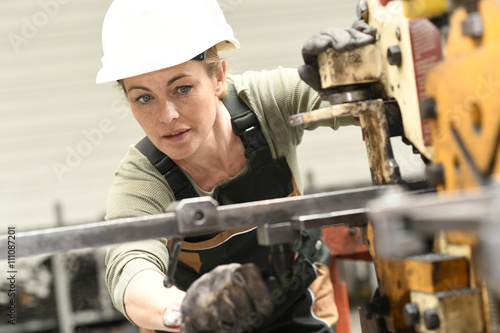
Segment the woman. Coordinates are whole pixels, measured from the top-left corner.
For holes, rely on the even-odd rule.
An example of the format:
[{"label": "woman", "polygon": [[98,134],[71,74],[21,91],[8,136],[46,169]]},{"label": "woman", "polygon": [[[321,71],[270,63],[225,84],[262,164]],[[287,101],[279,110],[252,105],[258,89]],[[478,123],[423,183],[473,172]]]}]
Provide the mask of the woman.
[{"label": "woman", "polygon": [[[300,194],[301,185],[297,164],[296,147],[301,141],[303,129],[288,127],[288,116],[318,108],[322,103],[317,93],[300,79],[296,70],[281,69],[230,76],[226,72],[226,61],[218,57],[217,51],[239,48],[239,44],[226,21],[216,0],[115,0],[107,12],[103,27],[103,66],[97,77],[97,83],[118,81],[130,103],[133,114],[155,149],[169,160],[192,194],[180,194],[169,179],[164,177],[146,156],[141,145],[131,147],[122,162],[109,195],[107,220],[164,213],[170,203],[183,197],[209,195],[228,203]],[[163,238],[113,246],[108,250],[106,280],[114,304],[129,320],[140,327],[166,331],[178,331],[181,305],[185,331],[332,332],[337,316],[328,270],[329,256],[318,232],[304,233],[294,249],[298,252],[293,274],[302,277],[299,290],[285,290],[280,300],[271,298],[261,274],[268,260],[268,249],[257,245],[254,227],[187,239],[184,244],[176,274],[177,285],[168,289],[163,286],[168,260],[167,240]],[[243,134],[234,132],[230,111],[223,102],[227,94],[240,99],[255,114],[257,133],[263,153],[270,160],[260,163],[261,157],[253,158]],[[280,190],[269,189],[265,179],[277,174],[284,175]],[[353,123],[352,117],[319,124],[334,128]],[[247,188],[257,174],[265,174],[252,189]],[[271,301],[266,308],[260,307],[262,300]],[[258,170],[268,169],[274,170],[268,175]],[[225,306],[231,307],[229,320]],[[236,272],[241,279],[235,282]],[[252,291],[260,291],[253,298]]]}]

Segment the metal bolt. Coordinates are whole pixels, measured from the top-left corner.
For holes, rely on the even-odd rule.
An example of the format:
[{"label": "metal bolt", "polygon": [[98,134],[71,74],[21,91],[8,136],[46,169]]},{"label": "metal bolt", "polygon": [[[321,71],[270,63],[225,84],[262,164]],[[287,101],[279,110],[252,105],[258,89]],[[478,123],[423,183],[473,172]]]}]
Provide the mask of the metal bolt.
[{"label": "metal bolt", "polygon": [[399,27],[396,29],[395,35],[396,33],[396,39],[397,37],[398,41],[401,41],[401,31]]},{"label": "metal bolt", "polygon": [[364,1],[359,1],[356,9],[358,19],[366,21],[368,21],[369,13],[369,9],[367,3]]},{"label": "metal bolt", "polygon": [[415,303],[406,303],[403,309],[403,315],[405,322],[408,326],[413,326],[420,322],[420,315],[418,305]]},{"label": "metal bolt", "polygon": [[469,13],[478,12],[479,10],[479,3],[478,5],[479,0],[464,0],[463,3],[468,14]]},{"label": "metal bolt", "polygon": [[428,97],[430,98],[425,98],[420,102],[421,118],[425,120],[431,120],[429,119],[436,120],[437,118],[437,104],[436,100],[432,97]]},{"label": "metal bolt", "polygon": [[388,48],[387,53],[387,58],[390,65],[399,66],[401,65],[402,61],[402,53],[400,47],[397,45],[393,45]]},{"label": "metal bolt", "polygon": [[193,214],[193,218],[195,221],[199,221],[203,220],[204,216],[204,215],[203,211],[199,210],[196,210]]},{"label": "metal bolt", "polygon": [[363,308],[365,316],[365,319],[369,320],[372,319],[375,312],[373,308],[373,304],[371,302],[367,301],[363,301],[361,305],[361,308]]},{"label": "metal bolt", "polygon": [[440,323],[439,315],[436,309],[426,309],[423,314],[424,323],[425,327],[429,330],[434,330],[440,327]]},{"label": "metal bolt", "polygon": [[484,32],[483,23],[480,12],[473,12],[468,14],[461,24],[462,26],[462,34],[469,37],[476,38],[480,38],[482,37]]},{"label": "metal bolt", "polygon": [[442,164],[431,164],[426,167],[426,172],[425,170],[427,180],[431,186],[435,187],[439,185],[443,185],[444,187],[445,181],[445,172],[444,168]]}]

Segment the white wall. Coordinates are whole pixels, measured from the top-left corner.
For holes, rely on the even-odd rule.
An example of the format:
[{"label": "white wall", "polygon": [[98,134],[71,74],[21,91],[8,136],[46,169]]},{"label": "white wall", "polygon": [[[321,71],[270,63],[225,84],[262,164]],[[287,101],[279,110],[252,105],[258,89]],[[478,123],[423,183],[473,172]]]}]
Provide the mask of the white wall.
[{"label": "white wall", "polygon": [[[18,225],[18,231],[55,226],[54,203],[61,202],[66,223],[73,224],[100,220],[104,213],[107,192],[113,180],[113,174],[128,146],[138,141],[143,135],[114,84],[95,85],[95,76],[100,66],[101,49],[100,29],[105,12],[112,0],[32,0],[14,1],[0,0],[0,7],[0,217],[0,226],[11,224]],[[300,51],[303,41],[311,35],[328,26],[346,26],[355,19],[356,0],[220,0],[229,21],[242,45],[242,50],[224,53],[229,62],[231,72],[236,73],[249,69],[271,69],[278,66],[297,67],[302,63]],[[306,133],[300,152],[303,174],[312,173],[316,187],[357,186],[371,183],[364,145],[359,128],[353,127],[333,132],[329,128]],[[396,140],[398,155],[404,174],[417,175],[421,173],[421,165],[418,157],[410,153],[410,149]]]}]

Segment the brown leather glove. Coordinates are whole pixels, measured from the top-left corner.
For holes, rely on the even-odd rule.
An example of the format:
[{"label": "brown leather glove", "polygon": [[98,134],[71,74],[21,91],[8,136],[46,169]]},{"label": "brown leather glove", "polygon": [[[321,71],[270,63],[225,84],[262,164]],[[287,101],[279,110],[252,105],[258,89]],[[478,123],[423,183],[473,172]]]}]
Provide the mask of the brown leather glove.
[{"label": "brown leather glove", "polygon": [[299,67],[298,71],[301,79],[322,95],[323,90],[321,86],[317,56],[329,48],[332,48],[340,53],[358,48],[374,42],[376,37],[376,30],[368,25],[365,21],[360,20],[355,22],[351,27],[345,28],[328,28],[306,40],[302,49],[302,54],[305,64]]},{"label": "brown leather glove", "polygon": [[247,327],[250,315],[267,315],[272,309],[269,291],[259,269],[253,264],[230,264],[219,266],[205,274],[193,283],[188,289],[181,308],[182,320],[181,332],[185,333],[206,332],[236,332],[238,327]]}]

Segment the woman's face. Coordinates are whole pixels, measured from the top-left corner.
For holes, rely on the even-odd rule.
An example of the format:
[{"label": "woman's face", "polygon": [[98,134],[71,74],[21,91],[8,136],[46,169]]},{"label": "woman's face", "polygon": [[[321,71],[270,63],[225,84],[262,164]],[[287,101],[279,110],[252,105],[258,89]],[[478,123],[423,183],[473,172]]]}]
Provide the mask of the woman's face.
[{"label": "woman's face", "polygon": [[189,158],[207,143],[207,138],[213,136],[215,122],[221,107],[219,97],[223,93],[225,85],[225,65],[215,77],[210,77],[201,61],[192,60],[176,66],[124,79],[123,82],[133,114],[138,122],[155,146],[174,160],[183,160]]}]

